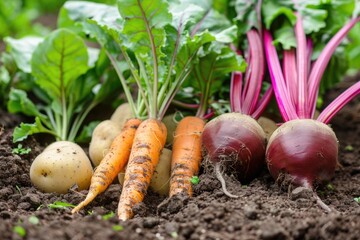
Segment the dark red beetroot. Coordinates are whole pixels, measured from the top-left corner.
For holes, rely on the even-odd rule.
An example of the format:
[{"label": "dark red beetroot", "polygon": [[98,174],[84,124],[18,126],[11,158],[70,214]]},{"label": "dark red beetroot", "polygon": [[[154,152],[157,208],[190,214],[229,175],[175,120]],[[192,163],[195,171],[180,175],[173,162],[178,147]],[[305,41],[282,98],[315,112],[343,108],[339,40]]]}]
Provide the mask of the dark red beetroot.
[{"label": "dark red beetroot", "polygon": [[289,175],[293,184],[311,188],[315,182],[322,183],[330,180],[333,175],[338,164],[337,158],[338,154],[338,142],[335,134],[330,127],[318,121],[309,119],[297,119],[285,123],[276,130],[270,138],[266,152],[266,159],[269,170],[274,179],[278,179],[280,174]]},{"label": "dark red beetroot", "polygon": [[225,113],[206,124],[202,137],[203,144],[207,152],[207,157],[212,163],[227,162],[237,170],[239,181],[249,181],[256,175],[264,164],[265,148],[266,139],[264,131],[256,121],[249,116],[238,113]]},{"label": "dark red beetroot", "polygon": [[221,174],[221,166],[226,165],[235,170],[240,181],[249,181],[257,175],[264,163],[266,137],[265,133],[259,124],[250,116],[234,112],[223,114],[207,123],[202,134],[202,141],[207,153],[207,160],[211,161],[215,166],[215,173],[222,185],[223,192],[230,197],[238,197],[227,191],[225,182]]},{"label": "dark red beetroot", "polygon": [[230,104],[233,112],[221,115],[206,124],[202,136],[203,144],[207,152],[207,158],[213,163],[215,163],[215,172],[225,194],[230,197],[238,197],[229,193],[226,189],[226,185],[221,173],[221,165],[230,165],[232,169],[236,170],[239,181],[248,181],[255,177],[264,163],[266,136],[265,132],[255,119],[258,119],[266,106],[270,100],[272,93],[271,87],[260,97],[262,82],[265,72],[265,59],[263,47],[260,34],[256,29],[252,29],[247,32],[248,48],[246,53],[248,66],[245,73],[235,72],[232,73],[230,92]]},{"label": "dark red beetroot", "polygon": [[319,206],[328,212],[332,211],[317,195],[313,187],[316,182],[322,183],[330,180],[334,173],[337,165],[338,149],[338,142],[334,132],[326,125],[339,110],[348,102],[360,93],[360,82],[355,84],[339,96],[327,107],[321,112],[317,119],[313,121],[319,85],[323,74],[332,54],[350,29],[359,21],[359,17],[353,19],[339,30],[322,51],[315,62],[311,62],[311,55],[313,48],[311,39],[306,37],[302,24],[301,16],[297,13],[297,21],[294,29],[297,45],[296,49],[284,50],[282,67],[280,64],[270,31],[264,30],[264,39],[265,51],[270,75],[279,109],[285,122],[282,126],[277,129],[270,138],[266,152],[267,165],[271,174],[279,183],[283,176],[293,184],[310,189]]}]

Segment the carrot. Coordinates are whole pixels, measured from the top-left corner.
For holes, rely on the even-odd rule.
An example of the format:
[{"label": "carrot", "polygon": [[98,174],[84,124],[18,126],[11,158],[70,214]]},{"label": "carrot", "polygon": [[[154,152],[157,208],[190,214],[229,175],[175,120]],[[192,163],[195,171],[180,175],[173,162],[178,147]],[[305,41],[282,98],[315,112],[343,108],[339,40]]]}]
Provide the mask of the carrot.
[{"label": "carrot", "polygon": [[130,154],[135,134],[142,120],[136,119],[129,119],[125,124],[121,132],[113,141],[110,148],[109,152],[105,156],[96,169],[92,177],[90,186],[89,191],[84,201],[78,204],[72,211],[72,213],[76,213],[91,202],[95,197],[107,189],[108,186],[112,183],[114,179],[118,174],[124,167],[128,161]]},{"label": "carrot", "polygon": [[197,175],[202,158],[201,153],[201,135],[204,128],[205,123],[203,119],[198,117],[190,116],[182,119],[179,123],[176,129],[174,139],[172,154],[171,170],[170,187],[170,197],[174,196],[175,194],[184,193],[191,197],[192,195],[192,191],[191,180],[192,176]]},{"label": "carrot", "polygon": [[164,124],[160,121],[156,119],[147,119],[141,123],[137,131],[136,132],[128,164],[126,169],[122,191],[118,206],[118,216],[120,220],[127,220],[133,217],[133,213],[132,208],[138,203],[142,202],[146,193],[148,187],[156,166],[159,160],[160,154],[165,144],[167,134],[167,130]]}]

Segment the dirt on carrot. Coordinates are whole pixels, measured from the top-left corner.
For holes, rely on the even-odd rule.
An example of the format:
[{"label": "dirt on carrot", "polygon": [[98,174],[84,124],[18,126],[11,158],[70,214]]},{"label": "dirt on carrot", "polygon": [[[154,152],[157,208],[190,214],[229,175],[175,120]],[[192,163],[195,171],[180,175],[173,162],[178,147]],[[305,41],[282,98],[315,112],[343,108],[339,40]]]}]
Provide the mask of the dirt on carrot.
[{"label": "dirt on carrot", "polygon": [[198,117],[189,116],[182,119],[179,123],[176,129],[174,139],[173,147],[171,168],[170,189],[170,198],[176,194],[181,193],[185,193],[189,196],[192,196],[191,178],[198,173],[202,158],[201,151],[202,142],[201,141],[201,135],[204,128],[205,124],[204,120]]},{"label": "dirt on carrot", "polygon": [[142,121],[138,119],[129,119],[125,124],[121,132],[113,141],[110,148],[109,152],[105,156],[96,169],[92,177],[90,186],[89,191],[84,201],[83,201],[72,210],[72,213],[76,213],[91,202],[96,196],[106,190],[107,188],[113,181],[121,170],[124,168],[128,161],[134,139],[135,134],[138,128]]},{"label": "dirt on carrot", "polygon": [[156,166],[159,160],[160,154],[165,144],[167,134],[167,130],[164,124],[160,121],[156,119],[147,119],[141,123],[136,132],[129,160],[125,174],[124,182],[118,206],[118,216],[120,220],[127,220],[133,217],[133,207],[138,203],[142,202],[146,193]]}]

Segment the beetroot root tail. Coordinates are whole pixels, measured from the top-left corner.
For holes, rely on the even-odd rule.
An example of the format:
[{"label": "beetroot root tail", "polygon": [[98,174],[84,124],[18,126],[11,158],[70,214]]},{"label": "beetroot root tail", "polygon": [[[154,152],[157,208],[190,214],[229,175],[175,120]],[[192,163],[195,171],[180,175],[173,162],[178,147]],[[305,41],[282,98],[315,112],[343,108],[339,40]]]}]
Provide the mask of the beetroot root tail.
[{"label": "beetroot root tail", "polygon": [[328,205],[324,203],[321,199],[313,189],[311,189],[313,194],[313,196],[316,201],[316,202],[320,208],[322,208],[325,212],[329,213],[334,211],[328,206]]},{"label": "beetroot root tail", "polygon": [[217,178],[220,182],[222,186],[222,189],[225,195],[231,198],[238,198],[239,196],[232,194],[228,191],[226,187],[226,183],[222,175],[221,170],[221,163],[219,162],[218,161],[215,165],[215,173]]}]

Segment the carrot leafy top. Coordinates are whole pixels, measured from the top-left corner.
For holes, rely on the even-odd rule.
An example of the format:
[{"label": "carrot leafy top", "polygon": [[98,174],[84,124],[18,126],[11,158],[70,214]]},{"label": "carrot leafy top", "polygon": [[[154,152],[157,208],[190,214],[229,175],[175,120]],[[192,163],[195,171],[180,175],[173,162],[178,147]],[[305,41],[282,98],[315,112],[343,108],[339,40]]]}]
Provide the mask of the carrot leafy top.
[{"label": "carrot leafy top", "polygon": [[[210,49],[210,45],[215,42],[223,44],[233,42],[236,37],[237,28],[233,25],[223,24],[213,17],[217,12],[212,8],[212,4],[208,1],[201,1],[183,0],[179,1],[149,0],[117,0],[117,12],[114,7],[101,4],[71,1],[65,4],[62,11],[63,19],[62,24],[69,26],[75,22],[80,23],[82,31],[95,37],[105,49],[109,58],[116,69],[128,101],[137,117],[142,118],[154,118],[161,119],[164,115],[176,93],[193,71],[195,66],[202,54]],[[242,59],[234,55],[235,70],[244,70],[245,64]],[[136,90],[132,87],[135,82]],[[98,9],[91,11],[87,9]]]}]

